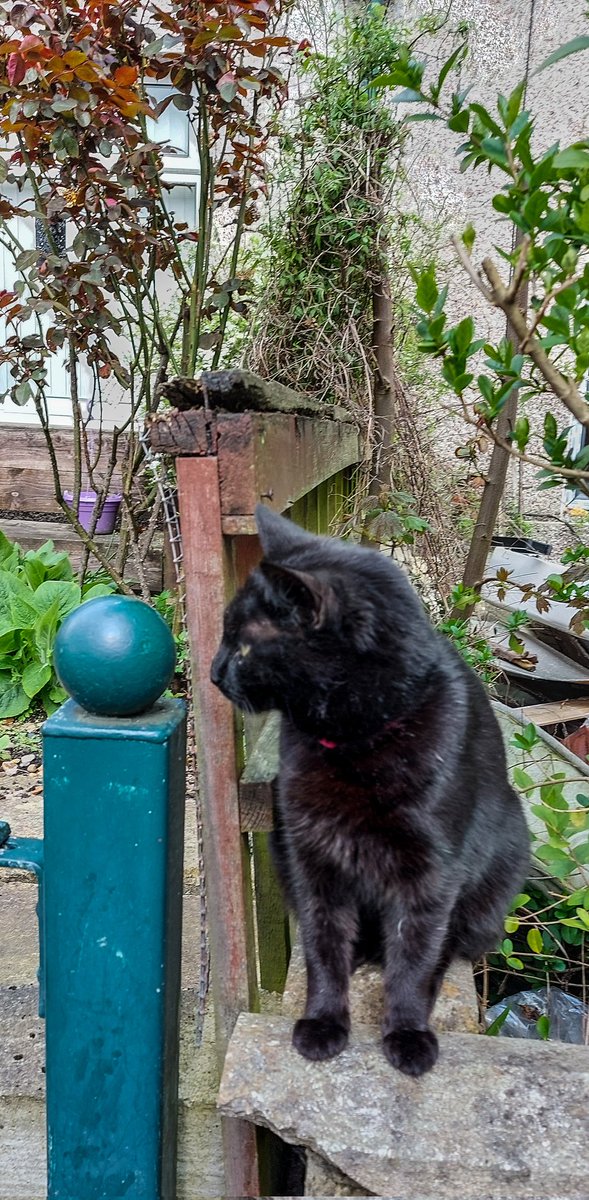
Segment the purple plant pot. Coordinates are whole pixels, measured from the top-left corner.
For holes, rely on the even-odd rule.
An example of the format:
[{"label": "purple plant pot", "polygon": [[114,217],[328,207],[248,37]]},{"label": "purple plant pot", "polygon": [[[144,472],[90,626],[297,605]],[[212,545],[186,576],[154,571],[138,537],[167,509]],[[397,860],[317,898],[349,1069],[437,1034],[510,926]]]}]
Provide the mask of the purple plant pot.
[{"label": "purple plant pot", "polygon": [[[101,514],[98,519],[95,529],[95,534],[108,534],[113,532],[122,498],[120,494],[113,494],[106,497]],[[80,523],[84,529],[89,530],[91,523],[97,495],[95,491],[87,490],[80,493],[78,516]],[[67,504],[71,507],[73,503],[73,492],[64,491],[64,498]]]}]

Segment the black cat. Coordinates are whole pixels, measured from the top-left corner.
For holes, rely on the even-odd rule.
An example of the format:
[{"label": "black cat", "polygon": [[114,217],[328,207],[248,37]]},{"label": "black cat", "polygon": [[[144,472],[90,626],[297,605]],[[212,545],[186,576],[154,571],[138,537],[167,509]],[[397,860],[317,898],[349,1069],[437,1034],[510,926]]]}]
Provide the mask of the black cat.
[{"label": "black cat", "polygon": [[415,1077],[433,1067],[438,1053],[437,1038],[427,1025],[446,970],[456,955],[474,960],[496,944],[511,897],[521,888],[528,864],[529,838],[519,799],[508,783],[501,733],[483,686],[450,644],[431,627],[416,593],[390,559],[372,549],[309,534],[261,505],[256,514],[264,558],[226,610],[223,640],[212,665],[211,679],[231,701],[246,711],[282,711],[280,779],[274,838],[276,866],[288,901],[300,921],[307,968],[307,1002],[304,1017],[295,1023],[293,1045],[308,1059],[328,1059],[346,1046],[350,1027],[348,989],[350,974],[361,961],[383,961],[385,989],[384,1050],[392,1065]]}]

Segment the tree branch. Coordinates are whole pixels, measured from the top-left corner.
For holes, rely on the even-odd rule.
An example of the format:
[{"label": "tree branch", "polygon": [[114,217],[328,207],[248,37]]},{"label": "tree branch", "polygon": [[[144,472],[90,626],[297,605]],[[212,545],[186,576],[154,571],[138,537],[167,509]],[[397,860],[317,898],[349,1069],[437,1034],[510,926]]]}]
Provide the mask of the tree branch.
[{"label": "tree branch", "polygon": [[511,289],[505,287],[497,268],[492,259],[485,258],[481,266],[491,286],[490,302],[504,312],[509,320],[517,336],[520,348],[526,345],[526,351],[554,393],[582,425],[589,425],[589,406],[582,397],[576,385],[557,369],[540,343],[531,333],[525,317],[515,300],[510,297]]}]

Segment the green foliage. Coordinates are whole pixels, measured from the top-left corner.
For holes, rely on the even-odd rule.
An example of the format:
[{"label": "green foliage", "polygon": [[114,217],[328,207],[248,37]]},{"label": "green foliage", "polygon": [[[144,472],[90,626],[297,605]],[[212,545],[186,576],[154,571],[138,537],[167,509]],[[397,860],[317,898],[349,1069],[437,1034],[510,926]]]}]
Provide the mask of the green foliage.
[{"label": "green foliage", "polygon": [[182,625],[180,604],[175,596],[168,590],[164,590],[153,598],[153,606],[168,625],[173,635],[176,648],[175,676],[184,676],[189,660],[189,643],[187,631]]},{"label": "green foliage", "polygon": [[[515,897],[504,925],[506,936],[488,962],[494,970],[521,975],[522,980],[535,985],[552,981],[578,991],[584,988],[583,968],[589,937],[589,784],[585,792],[577,792],[564,769],[547,776],[533,767],[535,749],[543,747],[540,736],[534,724],[527,724],[512,736],[512,745],[523,752],[520,762],[511,768],[513,786],[522,794],[532,819],[532,853],[539,872],[530,881],[526,892]],[[545,1029],[541,1036],[549,1036]]]},{"label": "green foliage", "polygon": [[365,496],[357,506],[357,512],[342,526],[341,533],[345,536],[355,531],[363,533],[364,537],[392,550],[398,545],[413,545],[416,537],[430,529],[428,522],[416,512],[416,499],[412,494],[399,490],[387,490],[378,494]]},{"label": "green foliage", "polygon": [[37,550],[24,552],[0,532],[0,719],[21,715],[34,703],[41,703],[49,715],[65,698],[65,693],[59,684],[54,671],[52,659],[55,637],[63,619],[81,603],[97,596],[108,594],[114,590],[112,582],[96,582],[89,578],[82,588],[75,580],[67,553],[56,551],[52,542],[48,541]]},{"label": "green foliage", "polygon": [[372,339],[372,299],[374,278],[387,269],[388,206],[385,201],[398,169],[400,149],[404,138],[399,121],[380,100],[371,85],[372,78],[396,61],[402,37],[381,6],[373,5],[343,25],[326,54],[304,52],[299,59],[304,91],[296,116],[281,132],[281,159],[275,176],[279,185],[278,204],[267,230],[270,257],[268,290],[257,316],[252,366],[281,381],[329,400],[366,405],[366,363]]}]

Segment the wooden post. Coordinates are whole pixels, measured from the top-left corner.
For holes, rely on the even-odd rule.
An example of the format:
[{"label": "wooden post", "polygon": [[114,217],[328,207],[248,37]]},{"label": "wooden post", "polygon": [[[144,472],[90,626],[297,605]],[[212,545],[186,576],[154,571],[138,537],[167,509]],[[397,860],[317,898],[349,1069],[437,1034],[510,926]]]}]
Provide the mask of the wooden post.
[{"label": "wooden post", "polygon": [[[224,1058],[227,1044],[239,1012],[257,1007],[253,923],[248,894],[250,873],[247,842],[240,831],[234,721],[231,706],[210,682],[209,667],[222,635],[222,615],[226,600],[227,567],[222,529],[217,457],[178,457],[177,466],[187,604],[194,684],[195,722],[203,813],[203,826],[217,1047],[221,1064]],[[258,1197],[259,1191],[255,1129],[248,1123],[226,1118],[223,1123],[223,1136],[226,1196]]]}]

